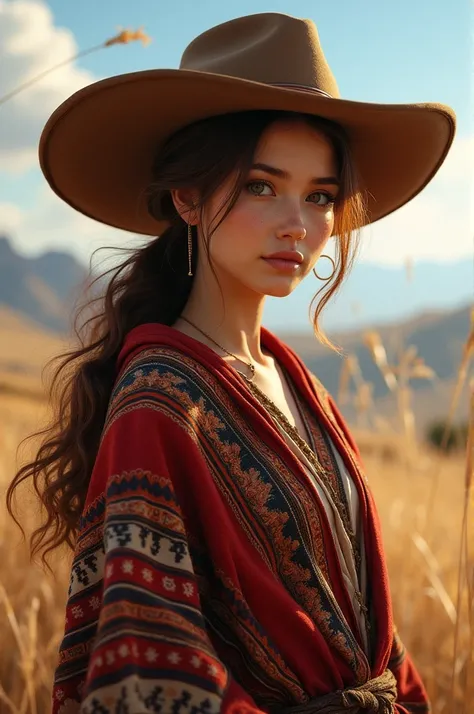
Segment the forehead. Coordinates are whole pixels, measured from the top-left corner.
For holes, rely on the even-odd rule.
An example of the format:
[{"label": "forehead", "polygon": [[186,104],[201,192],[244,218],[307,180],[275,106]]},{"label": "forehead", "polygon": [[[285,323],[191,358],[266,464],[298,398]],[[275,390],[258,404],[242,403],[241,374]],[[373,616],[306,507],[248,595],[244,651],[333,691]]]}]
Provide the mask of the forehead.
[{"label": "forehead", "polygon": [[[273,123],[265,130],[256,149],[255,156],[256,161],[263,161],[271,159],[274,163],[279,156],[281,161],[292,163],[304,161],[304,163],[312,164],[316,161],[323,164],[329,168],[335,168],[336,160],[333,142],[319,130],[302,119],[291,119]],[[280,168],[288,168],[286,165]]]}]

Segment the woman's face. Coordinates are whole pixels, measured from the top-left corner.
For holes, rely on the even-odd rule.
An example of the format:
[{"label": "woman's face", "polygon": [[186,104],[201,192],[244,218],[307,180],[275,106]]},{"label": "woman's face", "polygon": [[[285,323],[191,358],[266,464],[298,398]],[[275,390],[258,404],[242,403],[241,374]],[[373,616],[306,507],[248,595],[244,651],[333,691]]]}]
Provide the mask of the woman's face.
[{"label": "woman's face", "polygon": [[[333,145],[323,135],[303,121],[285,121],[272,124],[264,133],[255,154],[254,164],[247,178],[245,186],[234,207],[212,236],[210,244],[210,254],[219,282],[230,280],[259,295],[285,296],[291,293],[312,269],[331,235],[334,224],[334,203],[338,190],[338,173]],[[230,177],[229,181],[215,194],[205,207],[203,221],[207,230],[227,197],[234,178]],[[282,252],[289,253],[288,260],[268,257]],[[201,248],[200,261],[206,254]]]}]

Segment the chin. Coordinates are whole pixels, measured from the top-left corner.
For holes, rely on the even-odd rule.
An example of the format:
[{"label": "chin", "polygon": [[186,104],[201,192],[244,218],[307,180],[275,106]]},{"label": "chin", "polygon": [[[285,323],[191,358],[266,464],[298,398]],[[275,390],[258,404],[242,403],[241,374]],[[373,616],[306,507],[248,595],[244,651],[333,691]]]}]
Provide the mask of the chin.
[{"label": "chin", "polygon": [[282,281],[278,284],[268,285],[262,289],[262,293],[270,297],[278,297],[282,298],[288,296],[298,287],[299,283],[291,282],[286,282]]}]

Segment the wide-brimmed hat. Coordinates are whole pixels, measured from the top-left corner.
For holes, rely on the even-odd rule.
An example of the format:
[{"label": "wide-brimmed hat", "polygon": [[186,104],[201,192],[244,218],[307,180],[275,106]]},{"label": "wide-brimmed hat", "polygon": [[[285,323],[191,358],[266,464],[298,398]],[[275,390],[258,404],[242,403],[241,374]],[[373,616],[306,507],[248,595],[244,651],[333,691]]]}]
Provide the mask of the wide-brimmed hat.
[{"label": "wide-brimmed hat", "polygon": [[340,124],[346,131],[355,163],[368,197],[368,223],[380,219],[409,201],[432,179],[444,160],[454,137],[456,116],[450,107],[435,103],[386,105],[341,99],[335,79],[326,61],[314,22],[277,13],[263,13],[236,19],[214,27],[195,38],[184,52],[179,69],[156,69],[115,76],[90,85],[72,95],[50,117],[42,133],[39,150],[41,169],[55,193],[78,211],[103,223],[140,234],[159,235],[168,223],[156,220],[148,213],[145,193],[152,179],[152,162],[160,145],[181,127],[211,116],[249,110],[283,110],[320,116]]}]

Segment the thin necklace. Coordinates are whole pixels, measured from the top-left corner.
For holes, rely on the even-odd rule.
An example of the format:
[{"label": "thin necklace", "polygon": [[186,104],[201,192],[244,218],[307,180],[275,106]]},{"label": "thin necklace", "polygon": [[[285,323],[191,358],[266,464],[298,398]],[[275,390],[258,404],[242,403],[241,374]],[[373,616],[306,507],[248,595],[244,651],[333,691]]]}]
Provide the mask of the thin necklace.
[{"label": "thin necklace", "polygon": [[224,347],[218,343],[209,335],[188,319],[181,315],[181,319],[185,321],[209,340],[220,349],[228,355],[232,357],[238,361],[244,364],[249,368],[250,372],[250,377],[243,375],[248,382],[252,382],[255,376],[255,367],[253,363],[245,361],[238,357],[234,354],[229,351]]}]

